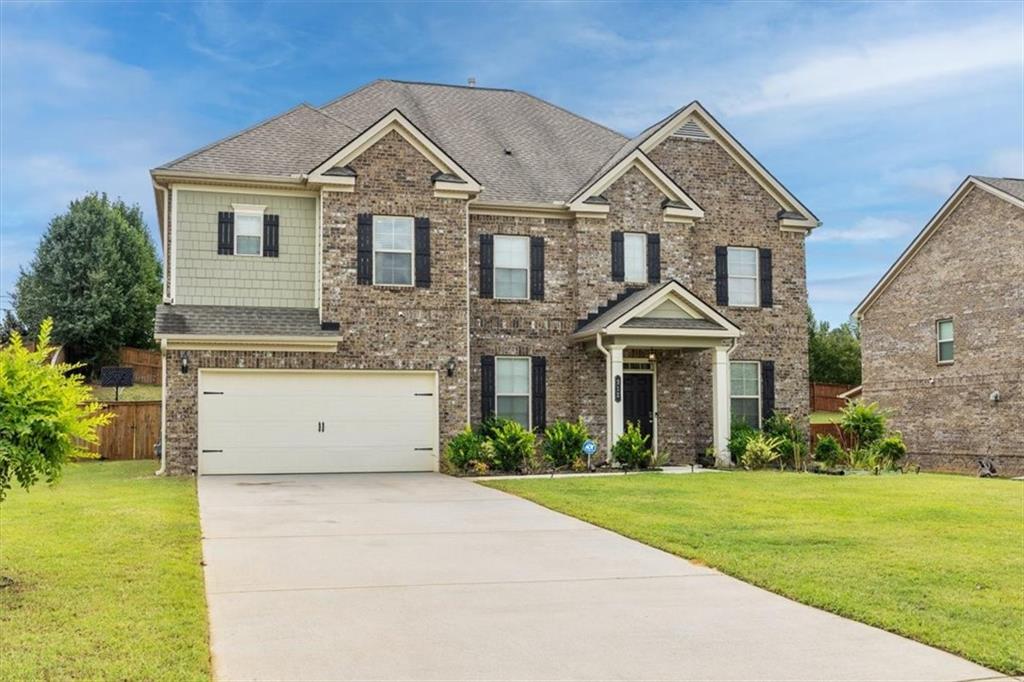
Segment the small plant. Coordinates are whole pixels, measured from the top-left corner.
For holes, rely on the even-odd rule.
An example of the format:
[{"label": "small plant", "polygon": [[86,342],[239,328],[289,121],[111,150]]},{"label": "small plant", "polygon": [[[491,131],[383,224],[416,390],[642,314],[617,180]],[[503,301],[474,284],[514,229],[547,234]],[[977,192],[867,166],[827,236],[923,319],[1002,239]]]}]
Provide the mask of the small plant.
[{"label": "small plant", "polygon": [[583,472],[587,470],[587,462],[581,456],[577,455],[573,460],[571,466],[571,470],[578,473]]},{"label": "small plant", "polygon": [[756,470],[764,468],[781,457],[782,453],[781,448],[785,439],[775,436],[770,436],[762,432],[758,432],[748,440],[740,461],[744,468],[750,470]]},{"label": "small plant", "polygon": [[846,462],[851,468],[858,469],[872,469],[875,465],[875,452],[870,448],[864,447],[850,449],[847,453]]},{"label": "small plant", "polygon": [[492,440],[496,432],[502,428],[506,423],[512,420],[491,415],[479,423],[476,429],[476,433],[485,440]]},{"label": "small plant", "polygon": [[824,434],[819,437],[815,446],[814,456],[815,460],[829,467],[834,467],[840,463],[843,457],[844,453],[841,445],[837,438],[830,434]]},{"label": "small plant", "polygon": [[483,475],[487,474],[490,470],[490,468],[486,462],[482,461],[474,460],[471,464],[471,469],[473,473],[479,475]]},{"label": "small plant", "polygon": [[866,448],[870,446],[885,435],[888,414],[881,409],[877,403],[867,403],[860,400],[853,400],[843,407],[839,423],[841,428],[850,439],[851,449]]},{"label": "small plant", "polygon": [[798,425],[797,420],[791,415],[786,415],[779,413],[774,413],[765,423],[763,429],[765,433],[783,439],[780,449],[781,455],[778,460],[781,468],[788,465],[799,471],[803,470],[807,452],[807,435]]},{"label": "small plant", "polygon": [[654,468],[659,469],[667,465],[671,458],[671,454],[665,451],[661,451],[651,456],[651,466]]},{"label": "small plant", "polygon": [[728,448],[733,463],[736,464],[740,463],[748,441],[758,433],[758,431],[742,420],[735,420],[732,424]]},{"label": "small plant", "polygon": [[899,432],[891,434],[879,440],[873,444],[872,449],[874,456],[874,465],[884,469],[892,470],[896,468],[898,462],[906,456],[907,448]]},{"label": "small plant", "polygon": [[705,450],[703,454],[698,455],[696,458],[696,464],[704,468],[712,468],[716,466],[717,460],[717,452],[714,446],[708,446]]},{"label": "small plant", "polygon": [[468,426],[464,430],[451,439],[446,446],[444,455],[449,467],[457,471],[467,471],[473,469],[476,463],[489,464],[489,460],[484,447],[485,440]]},{"label": "small plant", "polygon": [[652,457],[652,452],[648,445],[649,437],[642,433],[638,425],[632,422],[627,422],[625,431],[618,439],[612,449],[612,454],[615,460],[625,469],[645,469],[651,465]]},{"label": "small plant", "polygon": [[536,437],[534,433],[522,426],[519,422],[512,420],[504,420],[500,426],[493,431],[493,436],[489,439],[493,447],[495,464],[497,468],[503,471],[514,472],[521,471],[531,462],[536,450]]},{"label": "small plant", "polygon": [[577,422],[557,421],[548,426],[544,433],[543,449],[545,458],[550,466],[558,468],[571,466],[575,459],[579,458],[584,442],[590,438],[589,433],[581,418]]}]

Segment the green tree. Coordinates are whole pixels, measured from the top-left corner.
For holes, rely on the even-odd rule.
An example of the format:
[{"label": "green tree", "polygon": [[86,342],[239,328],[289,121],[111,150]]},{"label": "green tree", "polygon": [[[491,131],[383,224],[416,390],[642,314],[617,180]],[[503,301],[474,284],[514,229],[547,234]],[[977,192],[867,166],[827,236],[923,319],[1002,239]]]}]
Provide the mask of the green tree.
[{"label": "green tree", "polygon": [[43,319],[50,318],[57,320],[53,330],[53,339],[66,347],[69,358],[86,363],[94,368],[114,360],[121,346],[149,347],[153,345],[153,313],[161,298],[161,268],[139,207],[127,205],[120,200],[110,201],[105,194],[93,193],[72,202],[67,212],[54,218],[38,246],[33,260],[16,282],[13,300],[17,316],[30,331],[39,330]]},{"label": "green tree", "polygon": [[827,321],[816,321],[812,310],[808,307],[807,316],[809,347],[809,373],[811,382],[857,385],[861,383],[861,355],[859,327],[854,319],[832,329]]},{"label": "green tree", "polygon": [[5,310],[3,319],[0,323],[0,345],[5,345],[11,341],[14,333],[18,333],[24,335],[27,331],[22,323],[17,318],[11,309]]},{"label": "green tree", "polygon": [[12,334],[11,342],[0,347],[0,502],[4,499],[14,480],[27,489],[41,478],[52,483],[59,477],[63,466],[71,456],[95,457],[80,447],[79,442],[96,443],[96,428],[109,422],[111,415],[102,411],[80,376],[69,373],[75,365],[50,363],[50,359],[55,349],[49,344],[53,323],[47,318],[42,323],[35,350],[26,349],[18,332]]}]

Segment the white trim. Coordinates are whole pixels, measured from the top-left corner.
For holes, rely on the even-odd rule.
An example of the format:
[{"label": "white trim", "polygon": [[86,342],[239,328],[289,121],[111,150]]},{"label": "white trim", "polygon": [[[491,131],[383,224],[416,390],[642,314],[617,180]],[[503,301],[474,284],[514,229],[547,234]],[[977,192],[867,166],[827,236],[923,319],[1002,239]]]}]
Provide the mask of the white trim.
[{"label": "white trim", "polygon": [[[511,419],[508,417],[502,417],[498,413],[498,397],[509,397],[527,397],[527,430],[533,430],[532,397],[533,361],[531,356],[519,356],[499,355],[494,357],[495,363],[495,384],[493,414],[497,417],[507,419]],[[525,360],[528,368],[527,375],[527,394],[515,393],[503,393],[499,392],[498,376],[499,378],[498,365],[500,360]]]},{"label": "white trim", "polygon": [[174,183],[174,187],[181,190],[198,192],[243,194],[254,195],[300,197],[315,198],[319,196],[319,190],[310,190],[301,188],[289,189],[284,189],[253,187],[248,188],[231,185],[222,185],[212,184],[206,185],[182,183]]},{"label": "white trim", "polygon": [[[263,224],[265,216],[266,206],[247,204],[232,204],[235,219],[233,233],[234,242],[232,246],[233,250],[232,255],[243,257],[263,257],[264,245]],[[257,236],[259,240],[259,248],[257,253],[240,253],[238,246],[238,238],[241,236],[251,237],[253,235],[241,235],[238,229],[237,218],[239,215],[258,218],[259,222],[257,232]]]},{"label": "white trim", "polygon": [[754,302],[749,304],[743,303],[733,303],[732,298],[733,287],[728,285],[728,294],[727,307],[740,308],[757,308],[761,307],[760,269],[760,249],[756,247],[727,246],[726,267],[726,279],[751,279],[750,275],[735,275],[731,274],[728,264],[729,258],[729,252],[736,251],[754,251],[754,273],[753,278],[755,286],[754,297]]},{"label": "white trim", "polygon": [[[646,285],[648,281],[647,256],[649,234],[644,232],[628,231],[623,231],[623,281],[627,283],[641,283]],[[628,262],[627,253],[627,241],[637,242],[637,238],[641,238],[641,267],[642,271],[639,278],[630,278],[628,273],[626,263]],[[632,235],[632,240],[626,239]]]},{"label": "white trim", "polygon": [[163,475],[166,469],[167,451],[166,425],[167,423],[167,403],[168,379],[166,357],[167,348],[166,343],[162,341],[160,345],[161,347],[161,377],[162,381],[161,390],[161,449],[160,466],[155,475]]},{"label": "white trim", "polygon": [[194,171],[154,169],[150,171],[151,177],[167,184],[187,182],[202,182],[221,183],[226,182],[249,186],[259,186],[266,185],[277,186],[283,189],[292,186],[301,187],[304,183],[304,178],[300,176],[284,176],[230,173],[225,172],[217,173]]},{"label": "white trim", "polygon": [[[953,317],[952,316],[936,319],[934,327],[936,344],[936,361],[938,365],[951,365],[955,363],[955,326]],[[941,356],[941,348],[943,343],[948,343],[952,345],[952,357],[947,360],[943,360]],[[947,321],[950,325],[950,337],[947,339],[941,339],[941,324]]]},{"label": "white trim", "polygon": [[[495,253],[497,252],[496,243],[498,239],[511,239],[524,240],[526,244],[527,262],[525,268],[500,268],[503,270],[517,270],[524,269],[526,273],[525,291],[523,297],[510,297],[497,295],[497,288],[495,283],[492,299],[503,301],[527,301],[531,300],[530,296],[531,286],[530,247],[530,237],[525,235],[503,234],[494,234],[493,239],[495,243],[494,249]],[[497,264],[497,259],[495,254],[494,263],[492,270],[496,272],[499,268]]]},{"label": "white trim", "polygon": [[464,256],[466,265],[464,272],[465,282],[465,315],[466,333],[465,337],[466,343],[465,349],[466,371],[466,415],[465,423],[468,425],[472,423],[472,405],[471,401],[472,391],[472,374],[469,364],[472,358],[471,349],[471,339],[472,335],[471,316],[470,272],[469,268],[470,258],[470,205],[467,201],[465,208]]},{"label": "white trim", "polygon": [[[379,215],[373,214],[371,229],[373,233],[371,255],[372,259],[372,285],[382,287],[415,287],[416,280],[415,275],[415,219],[409,216]],[[377,249],[376,226],[378,218],[399,219],[408,220],[410,229],[410,247],[409,251],[398,249]],[[377,282],[377,276],[378,270],[375,256],[379,253],[408,254],[410,261],[410,280],[409,284],[383,282]]]},{"label": "white trim", "polygon": [[176,298],[177,251],[180,240],[180,236],[178,232],[178,222],[177,217],[180,210],[180,201],[178,193],[179,189],[177,186],[172,186],[171,217],[171,240],[170,244],[171,248],[169,272],[170,271],[170,302],[173,303]]},{"label": "white trim", "polygon": [[848,400],[862,393],[863,389],[863,385],[858,385],[844,392],[837,395],[836,397],[844,400]]},{"label": "white trim", "polygon": [[315,284],[314,299],[318,312],[318,316],[319,322],[323,322],[322,294],[323,280],[323,223],[322,219],[323,207],[323,190],[321,189],[316,200],[316,239]]},{"label": "white trim", "polygon": [[480,201],[476,199],[469,204],[469,215],[499,216],[504,217],[544,218],[567,220],[572,219],[572,214],[564,203],[558,202],[550,204],[531,202]]},{"label": "white trim", "polygon": [[1024,208],[1024,202],[972,176],[968,176],[953,193],[900,255],[895,262],[854,309],[852,315],[859,320],[878,297],[924,245],[944,221],[960,204],[973,188],[979,188],[1020,208]]},{"label": "white trim", "polygon": [[[757,429],[762,429],[762,411],[763,393],[761,369],[761,362],[757,360],[729,360],[729,378],[728,395],[730,403],[730,414],[732,414],[731,404],[733,399],[748,400],[756,398],[757,402],[756,417],[757,415]],[[732,385],[731,376],[733,366],[739,364],[750,364],[755,365],[755,370],[757,382],[757,396],[745,395],[734,396],[732,392]]]}]

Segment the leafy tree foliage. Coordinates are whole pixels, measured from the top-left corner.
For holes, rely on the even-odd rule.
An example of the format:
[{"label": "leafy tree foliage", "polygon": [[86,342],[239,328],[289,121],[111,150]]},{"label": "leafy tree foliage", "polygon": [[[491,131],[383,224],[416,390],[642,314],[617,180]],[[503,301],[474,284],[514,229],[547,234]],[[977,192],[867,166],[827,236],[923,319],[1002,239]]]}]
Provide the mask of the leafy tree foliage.
[{"label": "leafy tree foliage", "polygon": [[54,218],[39,245],[28,269],[22,271],[15,287],[14,305],[18,318],[31,330],[38,330],[46,317],[57,320],[53,329],[54,340],[65,346],[69,357],[95,367],[113,360],[121,346],[149,347],[153,345],[153,311],[161,299],[161,269],[139,207],[127,205],[120,200],[110,201],[105,194],[93,193],[72,202],[67,212]]},{"label": "leafy tree foliage", "polygon": [[50,363],[50,359],[55,349],[49,345],[53,323],[49,318],[41,322],[36,350],[26,350],[19,333],[12,334],[11,342],[0,347],[0,502],[15,480],[26,490],[42,477],[49,483],[58,479],[65,461],[74,456],[94,457],[79,447],[78,442],[96,443],[96,428],[109,422],[111,414],[102,412],[98,404],[93,401],[90,389],[82,383],[82,377],[69,373],[75,365]]},{"label": "leafy tree foliage", "polygon": [[832,329],[827,321],[816,321],[813,312],[808,308],[807,315],[809,343],[809,373],[811,382],[858,385],[861,383],[861,353],[859,327],[854,319]]},{"label": "leafy tree foliage", "polygon": [[0,344],[4,345],[11,342],[14,333],[18,333],[24,336],[28,331],[12,311],[9,309],[4,311],[4,316],[2,321],[0,321]]}]

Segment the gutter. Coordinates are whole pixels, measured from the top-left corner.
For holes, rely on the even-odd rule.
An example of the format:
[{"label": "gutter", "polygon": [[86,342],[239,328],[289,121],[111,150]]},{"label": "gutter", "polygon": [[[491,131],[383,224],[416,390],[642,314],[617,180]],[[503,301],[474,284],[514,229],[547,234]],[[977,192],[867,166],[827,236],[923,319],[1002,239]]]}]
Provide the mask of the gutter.
[{"label": "gutter", "polygon": [[161,402],[161,415],[160,466],[154,475],[163,476],[166,472],[166,417],[167,413],[166,404],[167,382],[166,359],[166,341],[162,340],[160,344],[161,348],[161,367],[162,379]]}]

